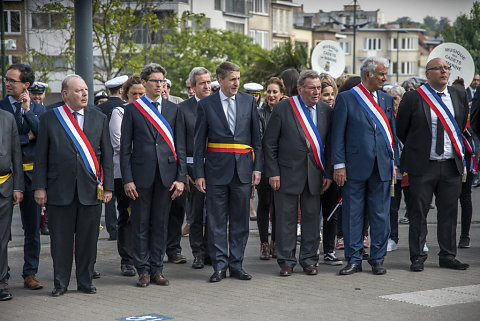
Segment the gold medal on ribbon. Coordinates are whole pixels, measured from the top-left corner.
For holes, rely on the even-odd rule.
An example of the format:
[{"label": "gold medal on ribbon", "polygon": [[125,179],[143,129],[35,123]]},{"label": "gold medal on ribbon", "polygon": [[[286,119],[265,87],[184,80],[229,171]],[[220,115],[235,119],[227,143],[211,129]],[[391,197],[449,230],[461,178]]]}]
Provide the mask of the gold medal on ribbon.
[{"label": "gold medal on ribbon", "polygon": [[97,199],[101,201],[105,200],[104,199],[104,194],[103,185],[99,184],[97,186]]}]

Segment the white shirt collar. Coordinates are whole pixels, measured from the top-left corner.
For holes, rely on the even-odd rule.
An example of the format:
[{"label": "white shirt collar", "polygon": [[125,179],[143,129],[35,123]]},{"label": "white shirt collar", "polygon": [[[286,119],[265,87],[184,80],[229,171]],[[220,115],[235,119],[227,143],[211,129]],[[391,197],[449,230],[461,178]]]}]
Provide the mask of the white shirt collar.
[{"label": "white shirt collar", "polygon": [[233,98],[231,99],[235,100],[235,95],[230,97],[228,97],[223,93],[221,89],[219,91],[221,101],[227,100],[229,98]]}]

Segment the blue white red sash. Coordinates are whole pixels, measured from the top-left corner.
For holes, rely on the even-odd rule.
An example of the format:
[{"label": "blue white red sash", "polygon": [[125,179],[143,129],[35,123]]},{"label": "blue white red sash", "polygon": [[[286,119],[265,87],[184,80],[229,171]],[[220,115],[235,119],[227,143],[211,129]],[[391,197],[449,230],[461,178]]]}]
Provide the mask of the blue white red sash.
[{"label": "blue white red sash", "polygon": [[72,113],[69,109],[66,104],[56,108],[54,108],[54,112],[63,127],[67,133],[74,143],[76,147],[82,158],[87,170],[94,176],[99,184],[102,184],[101,180],[98,177],[99,168],[99,164],[92,147],[90,143],[82,130],[79,126]]},{"label": "blue white red sash", "polygon": [[451,141],[458,156],[464,161],[464,148],[462,140],[462,135],[457,123],[456,122],[454,117],[448,108],[439,96],[437,95],[435,90],[427,83],[416,89],[422,97],[427,103],[434,112],[443,125]]},{"label": "blue white red sash", "polygon": [[147,119],[151,123],[164,139],[169,146],[175,158],[175,161],[177,161],[177,156],[175,151],[174,138],[173,132],[169,124],[166,120],[161,114],[158,109],[154,107],[152,103],[144,96],[143,96],[133,102],[133,103],[137,108]]},{"label": "blue white red sash", "polygon": [[323,171],[325,170],[324,149],[318,130],[315,125],[313,121],[307,108],[299,96],[289,98],[290,103],[295,115],[301,126],[306,137],[312,148],[315,160],[320,169]]},{"label": "blue white red sash", "polygon": [[352,88],[351,91],[354,95],[361,105],[372,118],[377,126],[380,130],[387,144],[389,153],[392,160],[394,159],[393,142],[393,136],[390,124],[385,113],[372,96],[366,88],[360,83],[360,84]]},{"label": "blue white red sash", "polygon": [[478,173],[477,172],[477,163],[475,155],[475,148],[474,144],[470,144],[464,135],[462,133],[462,139],[465,147],[468,152],[471,156],[471,160],[470,171],[474,174]]}]

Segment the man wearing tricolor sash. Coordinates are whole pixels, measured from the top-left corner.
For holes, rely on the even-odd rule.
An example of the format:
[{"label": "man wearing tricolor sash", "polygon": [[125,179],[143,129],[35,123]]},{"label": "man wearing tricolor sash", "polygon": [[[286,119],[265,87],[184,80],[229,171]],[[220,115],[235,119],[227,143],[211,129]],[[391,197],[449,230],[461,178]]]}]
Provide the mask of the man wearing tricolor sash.
[{"label": "man wearing tricolor sash", "polygon": [[161,97],[164,88],[166,71],[163,67],[157,64],[152,63],[145,66],[140,73],[142,84],[145,88],[145,95],[126,106],[121,129],[120,164],[125,193],[131,200],[131,220],[133,236],[133,258],[135,267],[139,275],[137,286],[146,288],[151,282],[160,285],[169,285],[168,281],[163,274],[163,261],[166,249],[168,218],[172,200],[179,196],[183,193],[187,172],[185,160],[185,133],[183,117],[179,110],[177,105]]},{"label": "man wearing tricolor sash", "polygon": [[113,178],[113,153],[109,133],[107,117],[100,112],[87,106],[88,98],[88,87],[79,75],[69,75],[62,82],[62,94],[65,104],[44,113],[40,120],[39,135],[37,143],[33,182],[36,202],[41,206],[46,206],[49,216],[49,225],[54,274],[54,289],[51,294],[56,297],[65,294],[69,284],[74,253],[75,257],[77,290],[91,294],[96,293],[96,289],[92,282],[93,270],[97,252],[97,243],[102,205],[110,200],[114,189]]},{"label": "man wearing tricolor sash", "polygon": [[383,264],[390,232],[389,209],[390,205],[390,184],[394,174],[394,167],[398,162],[398,151],[395,132],[394,111],[393,98],[381,90],[386,79],[388,64],[386,59],[378,57],[370,57],[365,59],[360,68],[361,74],[361,83],[357,86],[338,95],[334,108],[332,131],[332,160],[334,167],[334,180],[339,186],[343,186],[342,192],[343,204],[342,210],[343,216],[343,229],[345,245],[345,257],[348,263],[338,274],[347,275],[362,271],[362,258],[363,240],[362,231],[364,214],[368,216],[370,227],[371,248],[369,261],[374,275],[382,275],[386,273],[386,269]]},{"label": "man wearing tricolor sash", "polygon": [[280,276],[290,276],[297,261],[295,256],[296,244],[296,231],[298,207],[298,196],[300,196],[301,222],[301,241],[299,257],[299,263],[307,275],[316,275],[318,271],[316,266],[319,257],[317,252],[320,240],[320,233],[319,226],[321,203],[321,195],[331,184],[332,171],[330,166],[329,147],[332,111],[327,104],[319,100],[322,88],[319,74],[311,69],[300,72],[297,89],[300,95],[285,99],[276,104],[265,132],[263,140],[265,159],[265,174],[269,179],[270,185],[275,192],[276,238],[277,261],[280,267]]},{"label": "man wearing tricolor sash", "polygon": [[214,271],[210,278],[210,282],[218,282],[225,278],[227,269],[232,277],[242,280],[251,280],[251,275],[244,271],[242,264],[249,231],[249,203],[252,187],[259,183],[263,166],[263,160],[257,106],[253,97],[249,94],[238,92],[240,81],[240,67],[232,62],[223,62],[215,69],[220,88],[217,92],[199,101],[197,107],[197,116],[195,128],[194,152],[195,184],[199,191],[206,193],[208,243],[209,253]]},{"label": "man wearing tricolor sash", "polygon": [[409,177],[410,200],[407,204],[410,222],[409,226],[410,270],[418,272],[423,270],[427,254],[423,250],[427,233],[427,224],[426,219],[431,199],[434,194],[437,210],[437,233],[440,250],[439,255],[439,265],[443,267],[462,270],[467,269],[469,265],[462,263],[456,259],[456,232],[458,200],[461,190],[462,176],[466,171],[464,156],[465,152],[461,134],[461,130],[465,128],[468,116],[468,103],[466,92],[448,85],[450,67],[443,58],[434,58],[427,63],[426,70],[426,77],[428,82],[416,90],[406,93],[400,103],[396,120],[398,137],[404,144],[401,162],[402,172],[407,172]]}]

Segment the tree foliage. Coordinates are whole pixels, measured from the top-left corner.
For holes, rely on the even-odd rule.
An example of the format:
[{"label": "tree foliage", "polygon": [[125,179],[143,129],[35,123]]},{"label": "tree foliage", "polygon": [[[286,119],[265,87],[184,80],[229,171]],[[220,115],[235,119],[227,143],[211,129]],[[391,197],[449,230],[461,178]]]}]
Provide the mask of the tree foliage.
[{"label": "tree foliage", "polygon": [[469,51],[473,59],[477,73],[480,69],[480,2],[475,1],[469,15],[465,14],[458,16],[454,25],[447,24],[442,31],[442,35],[445,42],[453,42],[459,44]]}]

